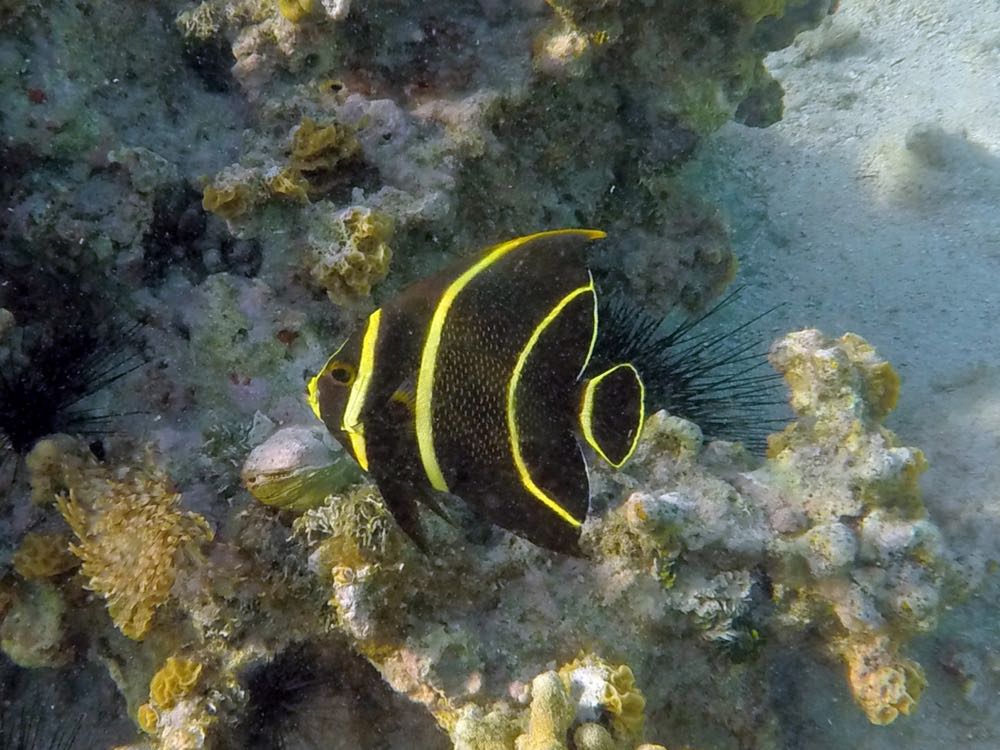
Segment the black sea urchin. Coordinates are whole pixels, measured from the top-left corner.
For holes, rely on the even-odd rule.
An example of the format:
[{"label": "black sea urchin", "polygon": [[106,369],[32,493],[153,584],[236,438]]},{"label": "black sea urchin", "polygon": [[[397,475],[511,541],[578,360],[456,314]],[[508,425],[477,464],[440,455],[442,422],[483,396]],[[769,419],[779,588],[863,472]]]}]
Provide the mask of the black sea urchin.
[{"label": "black sea urchin", "polygon": [[713,325],[717,315],[739,297],[738,288],[700,316],[690,317],[674,325],[652,316],[622,295],[600,295],[599,330],[592,366],[600,370],[612,363],[629,361],[642,373],[646,390],[647,414],[662,409],[697,424],[708,438],[743,442],[753,452],[763,452],[768,432],[785,421],[774,417],[774,410],[785,403],[780,390],[780,376],[768,369],[763,338],[750,333],[752,326],[774,310],[769,310],[733,327]]},{"label": "black sea urchin", "polygon": [[303,648],[293,647],[268,663],[255,667],[248,674],[245,682],[248,693],[248,702],[244,719],[239,730],[247,750],[286,750],[288,736],[295,733],[298,720],[311,690],[333,678],[319,670],[315,659],[309,657]]},{"label": "black sea urchin", "polygon": [[20,267],[5,259],[0,260],[0,306],[12,313],[14,321],[0,341],[0,467],[4,467],[14,458],[27,454],[38,440],[57,431],[92,437],[105,432],[114,415],[86,407],[86,399],[143,364],[138,348],[137,324],[123,325],[119,312],[112,306],[110,295],[100,279],[83,279],[67,271],[56,272]]},{"label": "black sea urchin", "polygon": [[70,750],[77,747],[80,725],[79,720],[52,721],[52,717],[45,714],[44,707],[22,705],[15,708],[0,710],[0,746],[5,750]]},{"label": "black sea urchin", "polygon": [[32,700],[19,700],[9,703],[0,703],[0,747],[4,750],[73,750],[84,747],[82,743],[78,742],[81,738],[81,719],[72,715],[58,714],[52,710],[48,702],[34,695]]},{"label": "black sea urchin", "polygon": [[105,433],[108,421],[115,415],[81,407],[81,402],[140,366],[142,362],[134,347],[134,328],[124,330],[112,325],[96,327],[76,326],[39,334],[31,340],[22,335],[4,351],[0,363],[0,450],[25,455],[40,438],[58,432],[65,432],[87,436]]}]

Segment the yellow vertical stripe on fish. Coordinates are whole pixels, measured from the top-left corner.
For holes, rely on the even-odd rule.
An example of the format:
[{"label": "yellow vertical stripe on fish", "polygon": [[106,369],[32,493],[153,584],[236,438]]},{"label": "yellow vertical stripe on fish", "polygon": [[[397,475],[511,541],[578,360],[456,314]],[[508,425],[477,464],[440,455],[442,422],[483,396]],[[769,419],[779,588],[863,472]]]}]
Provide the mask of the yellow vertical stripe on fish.
[{"label": "yellow vertical stripe on fish", "polygon": [[587,353],[582,366],[577,376],[577,381],[581,378],[589,365],[597,342],[599,322],[599,310],[598,297],[594,285],[592,274],[588,268],[588,277],[590,281],[590,286],[595,289],[593,296],[593,328],[590,342]]},{"label": "yellow vertical stripe on fish", "polygon": [[355,457],[363,470],[368,471],[368,464],[364,431],[364,425],[360,421],[360,414],[364,405],[374,370],[375,360],[375,351],[378,339],[381,314],[380,308],[369,317],[363,340],[359,365],[357,375],[351,388],[343,418],[342,427],[348,434]]},{"label": "yellow vertical stripe on fish", "polygon": [[322,417],[319,402],[319,381],[332,367],[337,356],[344,348],[347,342],[346,339],[334,352],[327,360],[317,374],[310,379],[307,385],[307,402],[317,419],[322,421]]},{"label": "yellow vertical stripe on fish", "polygon": [[512,251],[533,240],[562,235],[578,235],[591,239],[601,239],[607,235],[601,230],[563,229],[542,232],[517,238],[500,244],[485,252],[481,258],[456,278],[444,291],[432,316],[422,351],[417,380],[415,411],[415,427],[419,454],[426,475],[432,487],[440,491],[449,491],[448,486],[440,467],[434,445],[432,406],[436,363],[442,334],[449,310],[465,287],[477,276]]},{"label": "yellow vertical stripe on fish", "polygon": [[529,356],[544,331],[558,316],[568,304],[581,295],[589,293],[596,295],[592,279],[590,284],[576,289],[560,301],[549,313],[534,330],[526,345],[521,351],[509,381],[507,395],[507,418],[512,456],[522,484],[529,492],[567,522],[576,527],[582,526],[582,520],[576,519],[535,483],[525,462],[520,447],[520,439],[516,416],[516,393],[519,381]]},{"label": "yellow vertical stripe on fish", "polygon": [[[622,363],[608,369],[589,380],[585,387],[579,417],[583,435],[586,441],[608,464],[617,469],[624,465],[633,454],[638,444],[645,417],[645,387],[640,375],[634,366],[629,363]],[[639,385],[640,396],[638,425],[628,450],[623,458],[618,462],[614,462],[607,456],[594,435],[592,421],[594,392],[598,384],[608,376],[622,368],[627,368],[632,371]]]}]

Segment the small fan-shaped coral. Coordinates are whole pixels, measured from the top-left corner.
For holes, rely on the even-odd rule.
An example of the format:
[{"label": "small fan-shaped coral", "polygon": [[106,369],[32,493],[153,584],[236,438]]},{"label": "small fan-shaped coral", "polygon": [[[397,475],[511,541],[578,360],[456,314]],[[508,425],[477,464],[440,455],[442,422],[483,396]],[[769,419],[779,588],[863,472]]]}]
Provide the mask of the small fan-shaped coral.
[{"label": "small fan-shaped coral", "polygon": [[165,709],[173,708],[179,698],[189,693],[197,682],[203,668],[202,664],[196,661],[172,656],[168,658],[163,667],[155,674],[150,683],[150,698],[158,706]]},{"label": "small fan-shaped coral", "polygon": [[203,665],[197,661],[170,656],[150,681],[150,701],[137,709],[137,721],[142,729],[148,733],[154,733],[159,722],[159,712],[172,709],[177,703],[179,699],[189,694],[194,688],[201,674]]},{"label": "small fan-shaped coral", "polygon": [[206,736],[210,727],[217,722],[215,712],[208,708],[202,690],[198,689],[203,669],[202,663],[197,660],[170,656],[154,675],[149,684],[149,701],[136,709],[136,722],[145,733],[157,737],[162,748],[173,750],[199,750],[206,747]]},{"label": "small fan-shaped coral", "polygon": [[260,200],[259,191],[255,191],[250,182],[231,180],[227,180],[208,185],[204,187],[202,205],[205,210],[215,214],[227,220],[237,219],[245,215]]},{"label": "small fan-shaped coral", "polygon": [[180,509],[180,496],[163,473],[148,464],[126,470],[124,474],[106,478],[105,489],[95,496],[91,486],[73,487],[58,499],[59,510],[79,540],[69,548],[82,561],[82,572],[89,580],[88,587],[106,598],[110,615],[119,629],[130,638],[141,639],[149,629],[155,611],[168,600],[182,557],[197,554],[201,544],[212,539],[213,533],[203,517]]}]

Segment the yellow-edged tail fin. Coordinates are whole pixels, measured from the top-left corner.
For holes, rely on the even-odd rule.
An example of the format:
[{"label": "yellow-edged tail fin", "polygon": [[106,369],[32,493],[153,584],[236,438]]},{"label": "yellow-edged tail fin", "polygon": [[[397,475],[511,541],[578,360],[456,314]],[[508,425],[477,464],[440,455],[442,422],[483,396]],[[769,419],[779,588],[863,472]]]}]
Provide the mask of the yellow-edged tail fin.
[{"label": "yellow-edged tail fin", "polygon": [[621,467],[631,456],[636,448],[645,418],[645,387],[638,371],[631,363],[619,363],[583,382],[580,399],[579,416],[581,433],[588,444],[598,455],[615,468]]}]

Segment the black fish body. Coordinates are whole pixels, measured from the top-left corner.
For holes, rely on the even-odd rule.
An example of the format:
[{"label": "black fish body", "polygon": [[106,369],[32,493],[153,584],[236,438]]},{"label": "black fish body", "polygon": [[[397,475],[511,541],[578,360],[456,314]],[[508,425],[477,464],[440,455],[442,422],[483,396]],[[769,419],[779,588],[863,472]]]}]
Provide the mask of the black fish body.
[{"label": "black fish body", "polygon": [[601,231],[569,229],[538,233],[495,245],[410,286],[371,316],[328,361],[309,385],[309,400],[318,416],[375,480],[396,520],[418,545],[423,546],[416,501],[438,511],[433,491],[449,492],[462,498],[491,521],[544,547],[571,554],[578,553],[578,536],[589,506],[589,485],[581,441],[589,443],[600,456],[618,467],[633,451],[645,412],[644,389],[637,369],[620,362],[592,376],[587,372],[598,336],[598,299],[585,257],[590,242],[605,237]]}]

